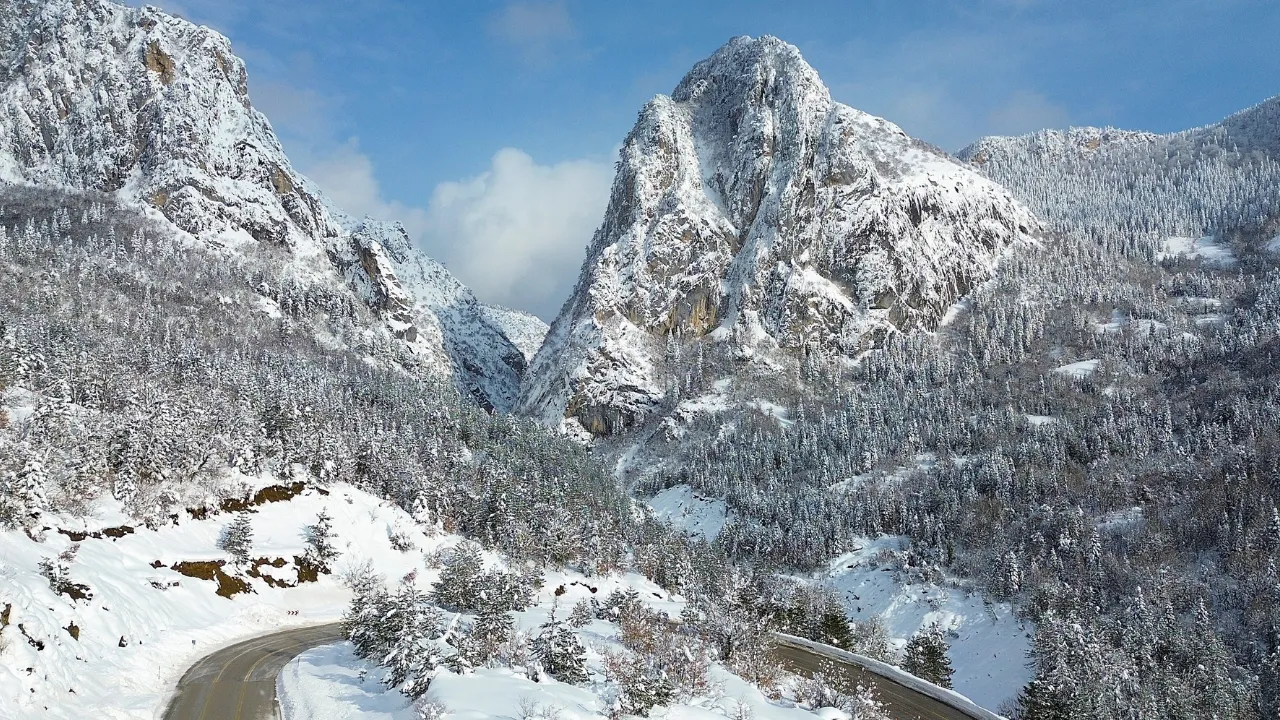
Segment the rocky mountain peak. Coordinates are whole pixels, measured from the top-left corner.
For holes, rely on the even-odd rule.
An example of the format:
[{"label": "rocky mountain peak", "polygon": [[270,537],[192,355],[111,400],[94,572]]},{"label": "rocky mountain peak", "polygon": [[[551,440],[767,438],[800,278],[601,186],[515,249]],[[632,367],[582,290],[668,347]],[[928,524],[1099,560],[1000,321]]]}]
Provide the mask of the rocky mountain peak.
[{"label": "rocky mountain peak", "polygon": [[567,420],[598,434],[616,432],[649,416],[663,396],[661,358],[668,343],[724,342],[747,355],[776,351],[785,354],[812,347],[851,356],[876,344],[889,332],[933,327],[957,298],[988,277],[1005,246],[1039,231],[1036,219],[999,187],[934,148],[912,139],[891,123],[832,101],[826,87],[796,49],[776,38],[736,38],[693,68],[672,94],[650,100],[625,141],[606,217],[591,243],[578,286],[554,324],[523,385],[520,409],[554,425]]},{"label": "rocky mountain peak", "polygon": [[[454,377],[460,388],[488,407],[509,410],[517,392],[526,357],[488,318],[472,294],[439,264],[419,254],[403,229],[386,223],[353,219],[331,204],[321,191],[293,168],[269,122],[251,103],[246,68],[223,35],[151,7],[131,8],[105,0],[0,0],[0,97],[7,112],[0,115],[0,182],[112,192],[124,202],[155,211],[203,244],[228,252],[284,252],[302,279],[346,286],[383,321],[381,330],[402,342],[420,368]],[[523,345],[532,332],[522,327]]]}]

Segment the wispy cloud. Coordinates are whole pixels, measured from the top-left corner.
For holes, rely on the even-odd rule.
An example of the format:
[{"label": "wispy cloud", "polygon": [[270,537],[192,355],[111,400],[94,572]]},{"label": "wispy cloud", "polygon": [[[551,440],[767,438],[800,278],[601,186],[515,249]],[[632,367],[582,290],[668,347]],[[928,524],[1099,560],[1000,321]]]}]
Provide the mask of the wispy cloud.
[{"label": "wispy cloud", "polygon": [[547,2],[531,1],[510,2],[490,17],[487,28],[490,37],[517,52],[527,64],[543,65],[551,61],[561,47],[576,36],[575,26],[564,0],[552,0]]}]

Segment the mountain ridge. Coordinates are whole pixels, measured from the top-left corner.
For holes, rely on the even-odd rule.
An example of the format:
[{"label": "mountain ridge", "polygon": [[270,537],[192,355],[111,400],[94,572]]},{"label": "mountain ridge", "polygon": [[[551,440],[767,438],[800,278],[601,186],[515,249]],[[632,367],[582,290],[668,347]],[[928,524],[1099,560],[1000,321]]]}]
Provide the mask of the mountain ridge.
[{"label": "mountain ridge", "polygon": [[592,241],[577,286],[550,331],[523,385],[518,410],[553,426],[567,421],[600,436],[640,423],[661,402],[664,347],[668,336],[682,346],[704,336],[734,346],[744,358],[778,350],[795,355],[810,346],[849,357],[877,344],[887,333],[936,325],[951,304],[990,273],[1003,248],[1039,233],[1039,221],[999,187],[886,121],[832,101],[827,89],[796,48],[772,37],[752,38],[736,37],[690,71],[670,96],[660,95],[646,104],[625,142],[606,217]]},{"label": "mountain ridge", "polygon": [[350,218],[293,167],[267,119],[252,106],[247,70],[224,36],[152,7],[130,8],[105,0],[37,2],[33,0],[6,0],[0,18],[0,34],[9,50],[0,61],[0,95],[12,111],[0,119],[0,181],[111,192],[133,204],[158,211],[169,223],[212,247],[240,253],[280,247],[292,257],[300,276],[315,282],[344,283],[380,316],[383,331],[399,339],[423,369],[454,377],[460,389],[487,407],[506,411],[514,401],[525,362],[524,354],[485,318],[474,295],[440,264],[419,254],[402,229],[393,224]]}]

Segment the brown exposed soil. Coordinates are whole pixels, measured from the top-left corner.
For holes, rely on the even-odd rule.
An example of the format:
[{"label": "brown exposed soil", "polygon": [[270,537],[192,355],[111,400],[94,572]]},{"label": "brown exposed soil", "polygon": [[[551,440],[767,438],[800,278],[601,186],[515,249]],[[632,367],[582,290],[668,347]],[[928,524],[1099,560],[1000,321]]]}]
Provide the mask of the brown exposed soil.
[{"label": "brown exposed soil", "polygon": [[263,580],[269,586],[275,588],[283,588],[296,587],[297,583],[290,582],[287,580],[276,578],[268,574],[265,575],[261,573],[261,568],[265,566],[276,568],[284,567],[288,562],[282,558],[267,559],[269,558],[259,558],[253,561],[246,573],[251,577]]},{"label": "brown exposed soil", "polygon": [[175,563],[170,568],[185,576],[217,582],[218,586],[215,594],[230,599],[236,595],[254,592],[252,586],[242,578],[227,574],[223,569],[225,560],[215,561],[187,561]]},{"label": "brown exposed soil", "polygon": [[80,636],[80,627],[73,622],[64,628],[73,639],[78,641]]},{"label": "brown exposed soil", "polygon": [[[287,501],[299,495],[307,489],[307,485],[301,481],[297,481],[289,485],[274,485],[263,488],[252,495],[242,498],[228,498],[221,501],[217,507],[217,511],[225,513],[244,511],[254,507],[270,503]],[[194,508],[187,508],[187,512],[193,519],[200,520],[207,519],[213,511],[207,505]],[[328,492],[317,488],[317,492],[327,495]]]},{"label": "brown exposed soil", "polygon": [[65,535],[74,542],[80,542],[88,538],[97,539],[101,539],[107,537],[114,539],[118,539],[135,532],[135,528],[128,526],[113,527],[105,528],[99,531],[85,532],[67,530],[59,528],[57,532]]},{"label": "brown exposed soil", "polygon": [[322,572],[327,574],[327,570],[318,566],[311,564],[304,557],[295,556],[294,560],[297,567],[298,584],[318,581],[319,576]]},{"label": "brown exposed soil", "polygon": [[88,585],[66,582],[61,584],[56,588],[58,593],[66,595],[75,601],[84,600],[88,601],[92,599],[93,595],[90,587]]}]

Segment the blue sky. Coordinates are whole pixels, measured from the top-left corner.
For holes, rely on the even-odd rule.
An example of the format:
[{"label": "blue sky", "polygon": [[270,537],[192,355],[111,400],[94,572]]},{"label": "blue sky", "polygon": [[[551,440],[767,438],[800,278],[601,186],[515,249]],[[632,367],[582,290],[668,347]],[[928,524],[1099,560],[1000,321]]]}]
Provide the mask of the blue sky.
[{"label": "blue sky", "polygon": [[1270,0],[928,0],[601,2],[562,0],[420,2],[415,0],[170,0],[161,6],[227,34],[249,67],[252,100],[272,120],[295,164],[351,211],[402,221],[428,253],[444,262],[485,300],[529,310],[550,320],[571,289],[582,255],[607,201],[614,152],[648,97],[672,90],[685,71],[734,35],[773,34],[798,46],[840,101],[897,122],[908,132],[952,151],[981,136],[1085,124],[1168,131],[1206,124],[1280,92],[1280,3]]}]

